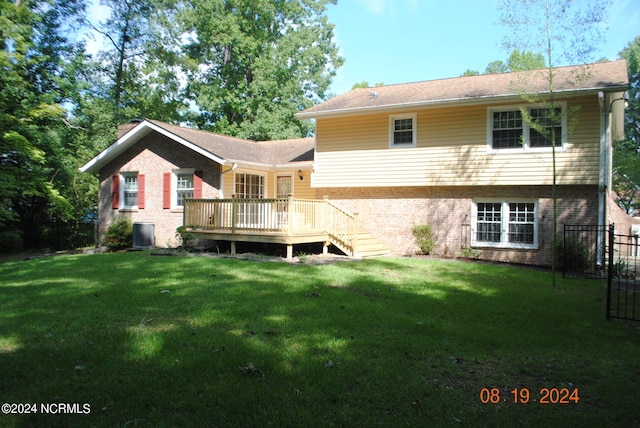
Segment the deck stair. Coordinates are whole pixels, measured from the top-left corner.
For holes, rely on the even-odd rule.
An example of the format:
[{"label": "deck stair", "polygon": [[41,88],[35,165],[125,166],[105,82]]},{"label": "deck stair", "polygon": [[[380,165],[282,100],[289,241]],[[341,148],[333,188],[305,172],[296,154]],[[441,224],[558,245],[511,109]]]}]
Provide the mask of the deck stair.
[{"label": "deck stair", "polygon": [[379,241],[368,232],[364,231],[359,231],[357,237],[355,251],[352,251],[339,243],[341,241],[331,239],[331,234],[329,237],[332,244],[333,244],[347,255],[354,257],[365,258],[382,256],[390,254],[390,251]]}]

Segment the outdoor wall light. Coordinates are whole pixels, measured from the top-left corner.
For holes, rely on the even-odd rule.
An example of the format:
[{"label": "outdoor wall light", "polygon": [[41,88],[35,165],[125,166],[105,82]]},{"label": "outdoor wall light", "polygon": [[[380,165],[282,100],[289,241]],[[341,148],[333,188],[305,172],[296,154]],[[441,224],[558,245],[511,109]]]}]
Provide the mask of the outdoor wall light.
[{"label": "outdoor wall light", "polygon": [[304,180],[304,176],[301,170],[298,170],[298,177],[300,181],[303,181]]}]

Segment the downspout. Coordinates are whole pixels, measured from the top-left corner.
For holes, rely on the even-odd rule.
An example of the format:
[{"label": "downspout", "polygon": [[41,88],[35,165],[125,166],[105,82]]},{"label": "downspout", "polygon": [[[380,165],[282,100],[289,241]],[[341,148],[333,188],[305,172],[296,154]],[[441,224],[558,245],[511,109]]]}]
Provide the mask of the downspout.
[{"label": "downspout", "polygon": [[220,199],[224,199],[223,188],[223,181],[222,176],[233,171],[237,169],[238,165],[238,164],[234,162],[229,170],[223,171],[220,174],[220,188],[221,186],[220,193]]},{"label": "downspout", "polygon": [[[598,225],[606,226],[607,218],[607,192],[609,184],[608,176],[609,172],[610,121],[609,113],[606,102],[606,96],[604,92],[600,90],[598,97],[601,115],[600,126],[600,149],[599,170],[598,193]],[[597,262],[598,266],[604,266],[604,238],[598,233],[597,240]]]}]

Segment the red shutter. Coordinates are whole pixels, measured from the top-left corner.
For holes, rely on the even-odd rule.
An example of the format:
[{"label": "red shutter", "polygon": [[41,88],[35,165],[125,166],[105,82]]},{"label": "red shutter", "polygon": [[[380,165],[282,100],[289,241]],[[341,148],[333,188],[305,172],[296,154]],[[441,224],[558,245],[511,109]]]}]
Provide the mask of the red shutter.
[{"label": "red shutter", "polygon": [[171,173],[164,173],[163,186],[163,208],[166,209],[170,209],[171,207]]},{"label": "red shutter", "polygon": [[194,189],[194,199],[201,199],[202,197],[203,179],[203,172],[201,171],[195,171],[194,174],[194,183],[193,181]]},{"label": "red shutter", "polygon": [[145,176],[142,174],[138,174],[138,208],[140,209],[144,209],[145,207]]},{"label": "red shutter", "polygon": [[111,186],[112,198],[112,208],[115,209],[119,209],[120,195],[119,186],[120,188],[120,176],[115,174],[112,178]]}]

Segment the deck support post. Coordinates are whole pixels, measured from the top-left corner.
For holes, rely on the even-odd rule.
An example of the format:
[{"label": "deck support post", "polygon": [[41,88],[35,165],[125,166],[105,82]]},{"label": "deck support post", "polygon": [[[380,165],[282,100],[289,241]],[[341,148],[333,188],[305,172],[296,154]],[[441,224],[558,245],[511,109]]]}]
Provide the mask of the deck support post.
[{"label": "deck support post", "polygon": [[291,244],[287,244],[287,249],[286,258],[288,259],[292,259],[293,257],[293,245]]},{"label": "deck support post", "polygon": [[230,243],[231,247],[230,249],[232,257],[236,255],[236,241],[231,241]]},{"label": "deck support post", "polygon": [[328,250],[330,243],[329,241],[325,241],[323,244],[323,255],[328,255]]}]

